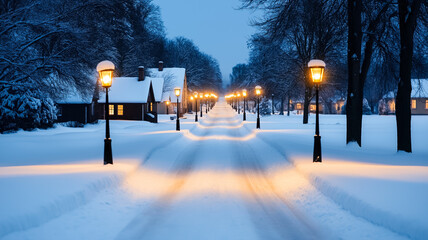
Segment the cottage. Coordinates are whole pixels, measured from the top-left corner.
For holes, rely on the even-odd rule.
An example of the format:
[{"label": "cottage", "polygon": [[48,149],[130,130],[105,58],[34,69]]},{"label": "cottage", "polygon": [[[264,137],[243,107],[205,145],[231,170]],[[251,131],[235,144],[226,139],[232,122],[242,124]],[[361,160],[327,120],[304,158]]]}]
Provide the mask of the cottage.
[{"label": "cottage", "polygon": [[[166,114],[168,107],[168,113],[176,112],[177,106],[177,98],[174,93],[173,89],[176,87],[181,87],[181,94],[178,99],[179,103],[178,105],[180,109],[180,114],[182,117],[184,113],[188,111],[188,99],[189,97],[187,87],[187,81],[186,72],[185,68],[164,68],[162,60],[160,61],[158,67],[159,68],[151,68],[147,69],[147,75],[153,78],[160,78],[164,79],[162,90],[160,93],[155,91],[157,95],[161,94],[161,98],[156,98],[157,104],[157,112],[160,114]],[[170,104],[166,104],[169,100]]]},{"label": "cottage", "polygon": [[[131,120],[142,120],[157,123],[157,101],[161,101],[162,88],[164,84],[164,78],[154,78],[145,76],[144,67],[139,67],[139,77],[119,77],[113,78],[113,83],[109,90],[109,113],[110,119]],[[99,118],[105,118],[104,114],[105,100],[105,93],[101,92],[99,102]]]},{"label": "cottage", "polygon": [[[411,105],[411,115],[428,115],[428,79],[412,79]],[[382,97],[379,103],[379,114],[395,114],[395,100],[396,94],[392,91]]]},{"label": "cottage", "polygon": [[78,122],[84,124],[94,122],[97,118],[95,110],[95,103],[93,100],[93,94],[86,94],[79,92],[75,87],[70,87],[68,93],[63,94],[61,98],[60,98],[55,101],[58,109],[57,118],[57,122],[70,122],[68,121]]},{"label": "cottage", "polygon": [[[291,109],[296,110],[296,114],[303,114],[304,110],[304,101],[302,100],[295,100],[297,101],[293,101],[291,105]],[[310,103],[309,108],[309,112],[314,113],[316,112],[316,101],[314,100],[313,99]],[[324,109],[323,103],[320,100],[319,105],[319,112],[322,113],[323,113]]]}]

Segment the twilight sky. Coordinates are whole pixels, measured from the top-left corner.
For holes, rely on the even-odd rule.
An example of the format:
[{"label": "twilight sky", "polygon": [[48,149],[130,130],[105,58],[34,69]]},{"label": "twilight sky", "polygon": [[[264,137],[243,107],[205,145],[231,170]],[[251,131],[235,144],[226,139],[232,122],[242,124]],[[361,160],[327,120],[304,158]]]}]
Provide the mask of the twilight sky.
[{"label": "twilight sky", "polygon": [[178,36],[182,36],[190,39],[204,52],[212,56],[218,60],[223,76],[223,82],[229,83],[229,75],[232,71],[232,67],[239,63],[246,63],[248,59],[247,39],[255,32],[255,28],[248,25],[253,12],[246,10],[234,10],[240,6],[240,0],[154,0],[153,2],[161,7],[161,14],[165,25],[168,38],[173,38]]}]

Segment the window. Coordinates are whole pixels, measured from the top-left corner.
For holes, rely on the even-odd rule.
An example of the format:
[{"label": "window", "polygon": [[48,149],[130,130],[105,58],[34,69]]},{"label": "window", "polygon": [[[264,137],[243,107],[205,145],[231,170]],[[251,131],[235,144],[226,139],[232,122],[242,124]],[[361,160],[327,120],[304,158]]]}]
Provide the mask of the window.
[{"label": "window", "polygon": [[114,115],[114,105],[109,105],[109,115]]},{"label": "window", "polygon": [[393,99],[391,102],[390,100],[389,107],[389,108],[391,112],[395,112],[395,102]]},{"label": "window", "polygon": [[150,112],[153,112],[153,102],[150,102]]},{"label": "window", "polygon": [[426,100],[425,105],[425,109],[428,109],[428,100]]},{"label": "window", "polygon": [[118,105],[118,115],[122,116],[123,114],[123,105]]},{"label": "window", "polygon": [[299,103],[297,103],[296,107],[297,109],[301,109],[301,104]]},{"label": "window", "polygon": [[310,110],[313,111],[316,109],[314,104],[311,104],[310,106]]},{"label": "window", "polygon": [[416,109],[416,100],[411,100],[411,107],[412,109]]}]

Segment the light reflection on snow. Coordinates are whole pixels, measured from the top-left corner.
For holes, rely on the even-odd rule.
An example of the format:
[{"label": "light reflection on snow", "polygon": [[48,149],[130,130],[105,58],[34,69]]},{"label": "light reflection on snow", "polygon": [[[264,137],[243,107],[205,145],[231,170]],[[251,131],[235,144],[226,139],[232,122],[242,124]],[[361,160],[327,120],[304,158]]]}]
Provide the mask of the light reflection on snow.
[{"label": "light reflection on snow", "polygon": [[255,194],[261,197],[268,197],[281,198],[283,192],[288,192],[297,191],[310,183],[293,169],[288,166],[284,167],[277,167],[270,169],[268,174],[261,174],[260,172],[247,170],[238,171],[234,170],[207,170],[209,169],[194,170],[190,173],[168,173],[151,169],[141,168],[128,177],[125,181],[124,187],[136,198],[148,198],[174,195],[179,193],[181,197],[193,197],[206,194],[235,195],[241,195],[249,198]]},{"label": "light reflection on snow", "polygon": [[127,162],[126,160],[119,163],[115,163],[114,165],[103,165],[100,158],[99,163],[91,162],[87,163],[71,164],[45,165],[14,166],[0,167],[0,177],[22,176],[41,175],[54,175],[65,174],[88,173],[98,173],[112,171],[124,172],[128,172],[134,168],[135,168],[136,164],[131,162],[132,161]]}]

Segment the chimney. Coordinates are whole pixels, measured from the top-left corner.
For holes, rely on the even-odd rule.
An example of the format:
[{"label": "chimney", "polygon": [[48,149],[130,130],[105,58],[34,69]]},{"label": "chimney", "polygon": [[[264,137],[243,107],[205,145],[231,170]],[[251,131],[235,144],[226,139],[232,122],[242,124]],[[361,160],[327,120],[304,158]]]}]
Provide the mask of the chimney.
[{"label": "chimney", "polygon": [[138,81],[144,81],[145,77],[145,71],[144,66],[139,66],[138,69]]},{"label": "chimney", "polygon": [[159,71],[163,71],[163,67],[164,69],[163,65],[163,61],[159,61],[159,65],[158,69]]}]

